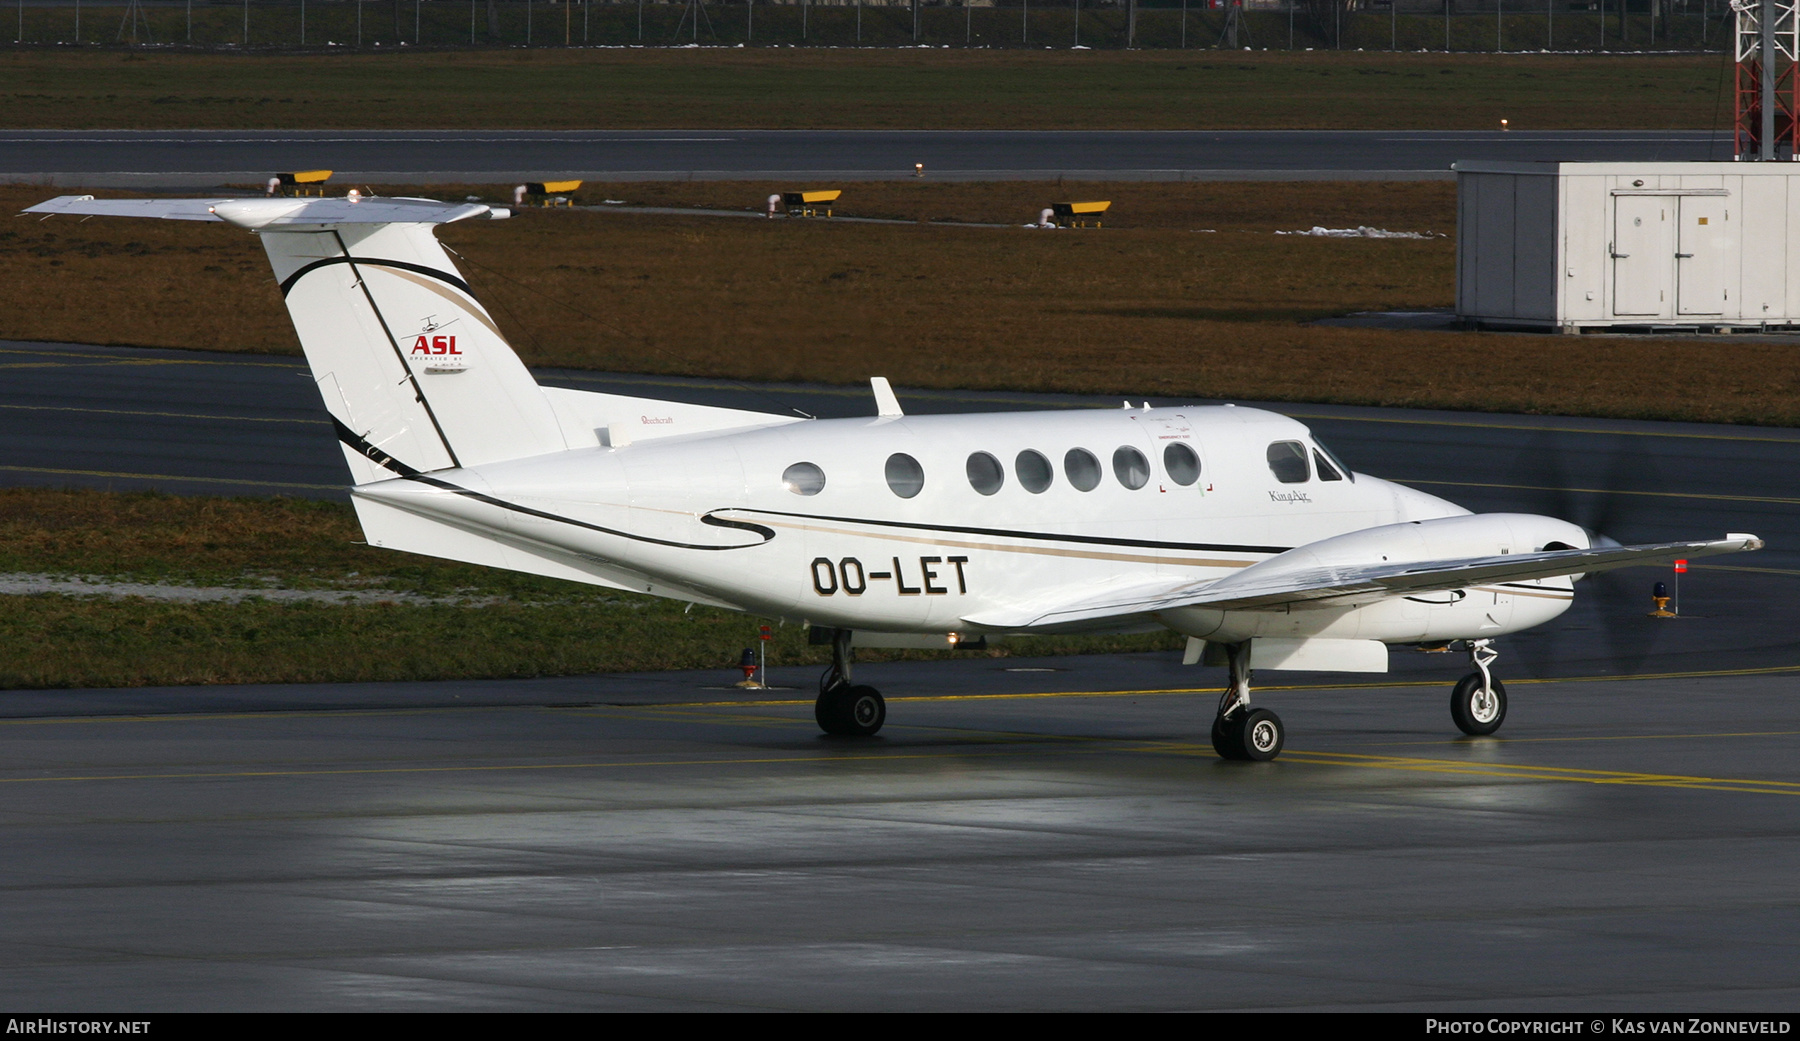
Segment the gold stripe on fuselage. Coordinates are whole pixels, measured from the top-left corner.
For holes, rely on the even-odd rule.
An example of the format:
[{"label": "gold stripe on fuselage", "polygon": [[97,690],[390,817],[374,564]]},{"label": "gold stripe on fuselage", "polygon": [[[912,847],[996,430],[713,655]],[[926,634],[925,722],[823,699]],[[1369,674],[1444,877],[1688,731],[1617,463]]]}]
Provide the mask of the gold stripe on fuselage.
[{"label": "gold stripe on fuselage", "polygon": [[987,542],[974,542],[948,538],[907,535],[879,531],[871,532],[813,524],[774,520],[763,518],[755,522],[767,526],[794,530],[880,539],[904,543],[966,549],[1112,561],[1202,567],[1245,568],[1260,560],[1236,560],[1209,558],[1194,558],[1075,549],[1044,546],[1018,546]]}]

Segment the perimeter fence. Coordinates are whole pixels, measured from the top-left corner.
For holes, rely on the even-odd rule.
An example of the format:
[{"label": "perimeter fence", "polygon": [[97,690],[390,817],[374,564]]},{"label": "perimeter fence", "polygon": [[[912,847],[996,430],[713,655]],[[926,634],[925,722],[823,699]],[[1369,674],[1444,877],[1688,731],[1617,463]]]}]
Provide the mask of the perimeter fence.
[{"label": "perimeter fence", "polygon": [[11,34],[15,46],[120,46],[254,50],[626,46],[754,46],[1373,50],[1489,52],[1722,50],[1729,38],[1731,13],[1725,0],[1540,0],[1252,0],[1232,11],[1220,0],[993,0],[890,3],[871,0],[772,3],[765,0],[591,2],[583,0],[132,0],[94,3],[81,0],[0,0],[0,40]]}]

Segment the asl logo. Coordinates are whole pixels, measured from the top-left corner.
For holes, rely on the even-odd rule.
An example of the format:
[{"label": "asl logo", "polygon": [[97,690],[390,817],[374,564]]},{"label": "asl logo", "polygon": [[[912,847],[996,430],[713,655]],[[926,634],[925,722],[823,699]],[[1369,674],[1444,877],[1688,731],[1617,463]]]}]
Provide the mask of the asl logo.
[{"label": "asl logo", "polygon": [[441,335],[434,336],[418,335],[410,351],[412,357],[422,359],[424,371],[428,373],[452,373],[465,371],[470,363],[457,346],[457,337]]},{"label": "asl logo", "polygon": [[454,336],[436,336],[428,337],[420,334],[416,339],[411,351],[412,355],[461,355]]}]

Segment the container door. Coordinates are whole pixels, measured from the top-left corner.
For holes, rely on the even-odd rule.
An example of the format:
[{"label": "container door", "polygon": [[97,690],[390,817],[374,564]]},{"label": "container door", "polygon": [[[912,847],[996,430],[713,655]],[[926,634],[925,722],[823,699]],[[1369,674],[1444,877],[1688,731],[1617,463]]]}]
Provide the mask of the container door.
[{"label": "container door", "polygon": [[1655,317],[1670,314],[1673,242],[1672,226],[1677,199],[1672,197],[1620,195],[1615,197],[1614,233],[1611,252],[1614,285],[1613,315]]},{"label": "container door", "polygon": [[1729,291],[1726,276],[1728,261],[1735,253],[1729,220],[1728,199],[1724,197],[1689,196],[1680,198],[1677,237],[1676,268],[1678,313],[1682,315],[1720,315],[1725,312]]}]

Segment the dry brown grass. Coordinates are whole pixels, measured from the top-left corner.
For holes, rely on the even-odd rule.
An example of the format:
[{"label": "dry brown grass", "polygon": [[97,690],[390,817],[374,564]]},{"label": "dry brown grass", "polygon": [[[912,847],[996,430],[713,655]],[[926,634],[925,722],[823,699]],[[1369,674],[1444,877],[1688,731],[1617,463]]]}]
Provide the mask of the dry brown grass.
[{"label": "dry brown grass", "polygon": [[[1800,363],[1791,347],[1756,343],[1338,329],[1305,324],[1316,317],[1356,310],[1444,307],[1452,303],[1453,241],[1338,240],[1273,236],[1273,229],[1361,223],[1408,230],[1447,230],[1452,222],[1452,187],[1438,184],[1309,184],[1068,185],[1056,194],[1113,197],[1118,218],[1100,232],[647,216],[608,212],[528,212],[509,222],[449,226],[443,236],[469,260],[464,269],[529,362],[606,369],[853,383],[883,373],[903,386],[1015,388],[1109,394],[1336,402],[1787,424],[1800,423]],[[294,341],[253,238],[223,227],[59,220],[44,225],[18,220],[0,238],[0,279],[17,289],[0,302],[0,336],[291,353]],[[1047,185],[857,185],[845,193],[845,212],[1023,222],[1051,194]],[[769,185],[719,183],[598,186],[595,195],[652,203],[753,206]],[[8,188],[0,201],[26,203],[44,191]]]},{"label": "dry brown grass", "polygon": [[9,128],[564,128],[721,127],[1210,129],[1215,128],[1438,129],[1495,128],[1504,116],[1517,128],[1701,128],[1719,125],[1723,64],[1717,54],[1613,55],[1254,51],[874,49],[850,48],[556,49],[308,55],[242,55],[50,50],[0,53],[0,123]]}]

